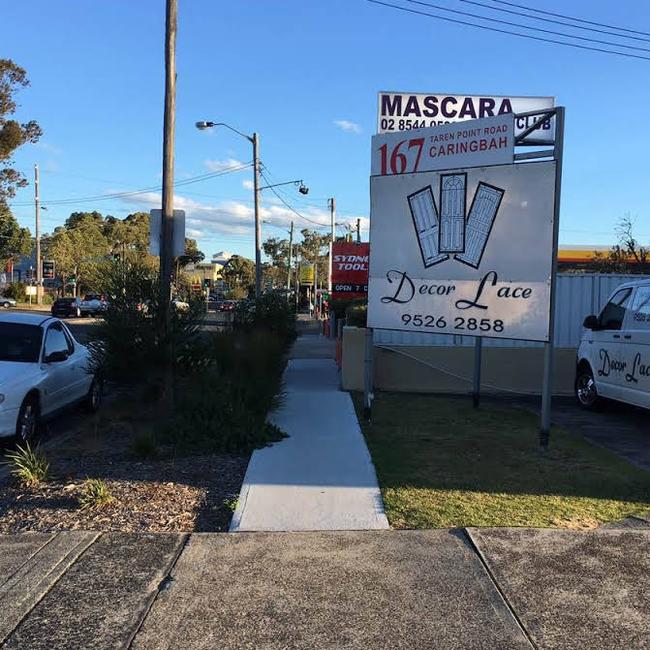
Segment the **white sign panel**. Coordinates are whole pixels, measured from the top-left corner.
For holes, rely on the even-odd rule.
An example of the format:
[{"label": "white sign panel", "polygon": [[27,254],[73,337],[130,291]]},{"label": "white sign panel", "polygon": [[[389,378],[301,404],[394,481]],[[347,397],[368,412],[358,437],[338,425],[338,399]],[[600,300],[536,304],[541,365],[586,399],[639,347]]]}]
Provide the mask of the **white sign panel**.
[{"label": "white sign panel", "polygon": [[[531,97],[489,96],[389,92],[381,91],[378,95],[378,117],[377,132],[381,133],[424,128],[449,123],[478,119],[511,113],[522,113],[555,107],[554,97]],[[555,121],[553,117],[527,138],[552,144],[554,140]],[[516,136],[537,121],[538,116],[523,118],[516,118],[514,126]]]},{"label": "white sign panel", "polygon": [[370,264],[368,326],[373,328],[547,341],[550,304],[550,281],[552,268],[555,161],[397,175],[371,177]]},{"label": "white sign panel", "polygon": [[487,166],[513,163],[514,151],[513,114],[508,114],[490,118],[421,129],[410,131],[406,134],[402,132],[381,133],[372,137],[371,175],[382,175],[418,172],[461,167]]},{"label": "white sign panel", "polygon": [[[173,234],[172,256],[177,257],[182,256],[185,251],[185,212],[182,210],[173,210],[174,223]],[[150,234],[149,251],[151,255],[160,257],[162,228],[162,210],[153,208],[150,212]]]}]

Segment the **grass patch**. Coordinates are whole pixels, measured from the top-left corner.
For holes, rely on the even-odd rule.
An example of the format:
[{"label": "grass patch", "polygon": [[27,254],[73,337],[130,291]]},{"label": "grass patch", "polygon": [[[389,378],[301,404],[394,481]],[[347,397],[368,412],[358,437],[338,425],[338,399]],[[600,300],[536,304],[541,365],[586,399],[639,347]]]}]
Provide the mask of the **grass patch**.
[{"label": "grass patch", "polygon": [[[533,413],[515,408],[486,406],[473,411],[469,398],[455,398],[427,395],[379,393],[373,402],[373,424],[361,423],[376,468],[389,521],[394,528],[425,528],[479,526],[519,526],[573,528],[590,528],[604,522],[621,519],[650,510],[650,474],[568,432],[553,428],[549,450],[540,450],[538,438],[538,417]],[[360,420],[362,411],[361,399],[356,395],[355,403]]]}]

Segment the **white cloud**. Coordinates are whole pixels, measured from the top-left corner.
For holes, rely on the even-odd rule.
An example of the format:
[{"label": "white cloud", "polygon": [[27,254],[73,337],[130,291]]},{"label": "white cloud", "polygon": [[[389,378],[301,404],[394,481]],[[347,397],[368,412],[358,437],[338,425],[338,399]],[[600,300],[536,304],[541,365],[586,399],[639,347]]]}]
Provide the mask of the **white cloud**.
[{"label": "white cloud", "polygon": [[243,188],[249,190],[253,190],[254,188],[254,182],[248,179],[246,181],[245,179],[242,183]]},{"label": "white cloud", "polygon": [[362,129],[360,125],[354,122],[344,119],[339,120],[334,120],[334,124],[342,130],[346,132],[354,133],[356,134],[360,134]]},{"label": "white cloud", "polygon": [[246,165],[246,163],[233,158],[229,158],[224,160],[205,160],[204,164],[209,171],[214,172],[219,172],[223,171],[228,168],[238,166]]},{"label": "white cloud", "polygon": [[[174,197],[174,208],[185,210],[187,235],[198,240],[226,239],[230,237],[250,237],[252,242],[254,223],[254,210],[252,205],[237,201],[221,201],[214,204],[203,203],[176,193]],[[297,232],[304,228],[313,229],[321,228],[322,233],[328,232],[330,221],[329,210],[311,207],[297,209],[306,219],[301,218],[284,205],[273,202],[265,196],[261,209],[262,226],[264,239],[271,236],[286,237],[282,230],[288,230],[293,220]],[[161,193],[151,192],[125,198],[121,200],[135,209],[147,210],[161,206]],[[338,223],[348,222],[356,224],[356,215],[341,215],[337,219]],[[368,220],[362,216],[362,230],[367,230]]]}]

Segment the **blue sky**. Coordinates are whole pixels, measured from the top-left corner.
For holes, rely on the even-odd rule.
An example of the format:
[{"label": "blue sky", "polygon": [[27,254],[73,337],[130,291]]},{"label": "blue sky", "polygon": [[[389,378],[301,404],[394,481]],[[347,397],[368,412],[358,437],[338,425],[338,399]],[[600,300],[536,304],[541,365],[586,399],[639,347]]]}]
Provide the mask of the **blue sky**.
[{"label": "blue sky", "polygon": [[[311,191],[305,198],[290,185],[282,189],[282,195],[299,213],[324,226],[328,223],[326,197],[336,197],[340,223],[369,215],[370,138],[376,126],[376,99],[378,90],[474,94],[553,95],[568,108],[560,240],[566,244],[608,244],[614,242],[614,224],[628,211],[635,219],[639,240],[650,243],[646,113],[650,102],[650,63],[530,41],[403,13],[357,0],[179,0],[176,156],[176,180],[180,181],[252,159],[249,143],[228,131],[198,132],[193,122],[203,119],[228,122],[240,130],[261,133],[261,158],[273,182],[303,178]],[[31,177],[34,162],[41,167],[42,201],[92,196],[160,185],[163,90],[164,0],[65,1],[29,0],[3,3],[0,31],[0,56],[11,58],[27,69],[32,86],[19,94],[18,119],[37,119],[45,132],[40,144],[23,147],[15,157],[17,166]],[[190,230],[208,256],[223,249],[251,256],[253,252],[251,168],[178,188],[176,206],[186,209]],[[650,5],[633,0],[608,1],[521,0],[521,4],[650,32]],[[156,191],[133,197],[50,206],[42,216],[46,232],[63,222],[71,211],[87,209],[123,217],[133,210],[154,208],[159,200]],[[264,236],[282,235],[293,217],[297,228],[314,226],[290,212],[267,189],[264,193]],[[22,225],[33,227],[32,186],[19,192],[12,209]],[[481,9],[456,0],[430,0],[448,8],[481,13]],[[346,121],[356,126],[345,129],[335,122]],[[650,49],[650,41],[633,44]]]}]

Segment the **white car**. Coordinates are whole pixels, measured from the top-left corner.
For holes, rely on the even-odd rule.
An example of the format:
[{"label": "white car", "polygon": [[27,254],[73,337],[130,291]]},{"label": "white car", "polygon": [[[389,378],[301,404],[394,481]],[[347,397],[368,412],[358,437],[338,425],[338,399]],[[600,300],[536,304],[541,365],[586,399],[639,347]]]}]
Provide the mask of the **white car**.
[{"label": "white car", "polygon": [[15,299],[4,297],[0,297],[0,307],[7,309],[11,307],[15,307],[17,303]]},{"label": "white car", "polygon": [[36,313],[13,313],[0,315],[0,437],[15,436],[24,441],[34,437],[41,422],[52,417],[64,409],[76,403],[85,401],[90,410],[96,411],[101,401],[101,383],[89,370],[89,350],[76,341],[65,324],[59,319]]},{"label": "white car", "polygon": [[590,315],[584,321],[585,330],[578,351],[575,390],[578,401],[584,408],[591,409],[597,406],[601,397],[608,398],[650,409],[650,280],[641,280],[623,284],[614,291],[598,316]]}]

